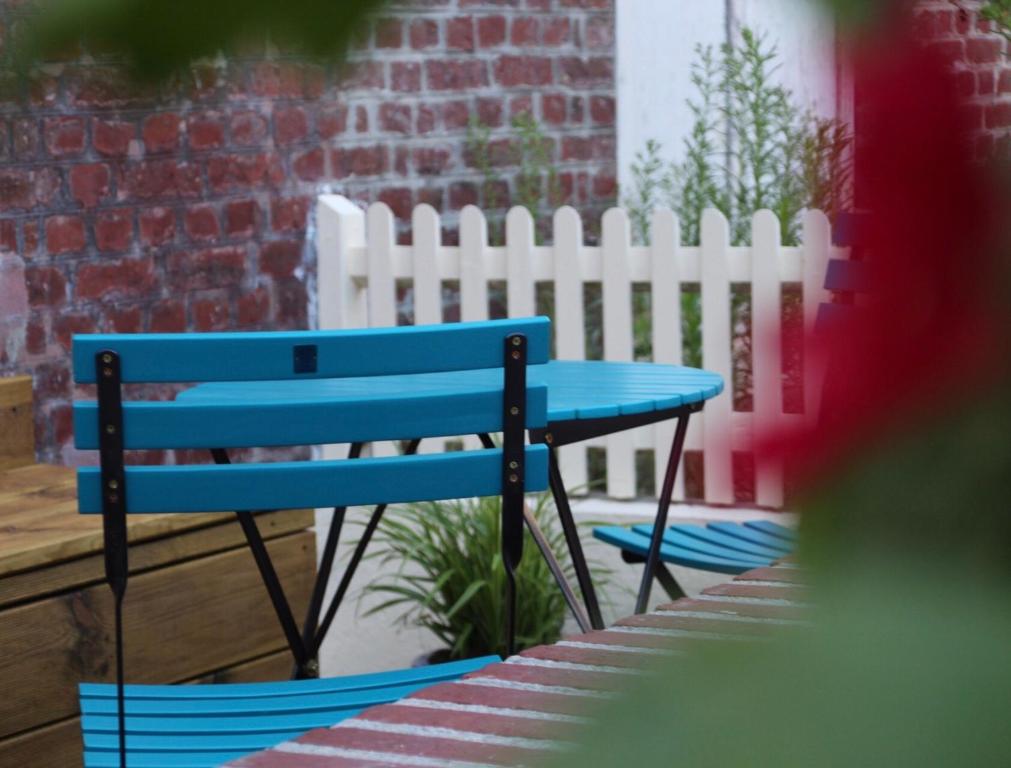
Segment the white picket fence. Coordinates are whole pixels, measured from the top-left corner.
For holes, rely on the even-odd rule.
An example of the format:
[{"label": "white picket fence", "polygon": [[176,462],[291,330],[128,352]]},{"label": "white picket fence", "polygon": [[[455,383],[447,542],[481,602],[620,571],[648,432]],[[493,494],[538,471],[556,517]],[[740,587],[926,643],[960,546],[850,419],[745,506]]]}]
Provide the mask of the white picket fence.
[{"label": "white picket fence", "polygon": [[[708,403],[703,413],[692,418],[685,449],[703,451],[705,501],[720,504],[733,504],[732,451],[750,452],[755,431],[805,418],[783,412],[780,333],[782,284],[801,283],[806,324],[813,323],[818,304],[828,298],[822,287],[827,263],[834,253],[826,215],[815,210],[804,214],[801,247],[781,247],[779,222],[771,211],[759,211],[753,219],[751,247],[731,247],[728,224],[720,212],[708,209],[702,217],[700,247],[681,246],[678,220],[670,210],[657,209],[652,216],[650,245],[632,246],[628,213],[615,207],[603,215],[600,246],[585,246],[579,214],[571,207],[562,207],[553,214],[553,246],[535,246],[533,219],[525,208],[515,207],[507,214],[504,247],[488,246],[486,218],[477,207],[467,206],[459,214],[459,246],[442,246],[440,215],[428,204],[414,208],[411,225],[413,245],[397,245],[394,218],[388,206],[377,202],[364,211],[339,195],[320,195],[317,206],[318,322],[321,329],[394,326],[397,322],[396,282],[413,280],[414,320],[417,324],[443,323],[442,282],[459,281],[461,318],[466,321],[488,319],[488,281],[506,281],[508,316],[520,317],[535,314],[535,283],[553,281],[555,302],[553,326],[557,359],[584,359],[584,282],[602,284],[604,359],[616,361],[633,360],[633,283],[650,284],[653,361],[678,365],[681,361],[681,283],[701,285],[703,367],[724,376],[726,392]],[[654,449],[658,489],[673,433],[673,423],[662,423],[588,442],[606,449],[607,495],[621,500],[636,496],[635,449]],[[731,284],[751,283],[753,329],[753,411],[734,413],[732,395]],[[756,503],[777,508],[783,503],[782,469],[771,462],[756,465]],[[559,460],[568,487],[587,484],[586,448],[582,445],[563,448]],[[818,386],[804,386],[805,414],[815,413]],[[684,498],[683,471],[679,473],[675,499]]]}]

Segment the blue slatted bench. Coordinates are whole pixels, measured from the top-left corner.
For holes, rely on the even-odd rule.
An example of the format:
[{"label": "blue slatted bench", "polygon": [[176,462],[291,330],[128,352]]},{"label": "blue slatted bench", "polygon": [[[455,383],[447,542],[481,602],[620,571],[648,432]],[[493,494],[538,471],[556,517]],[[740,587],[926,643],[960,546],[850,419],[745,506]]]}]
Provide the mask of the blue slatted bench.
[{"label": "blue slatted bench", "polygon": [[[250,510],[388,503],[502,495],[502,557],[506,568],[507,646],[511,653],[516,597],[514,571],[523,553],[523,493],[548,487],[547,447],[524,444],[526,430],[546,426],[546,388],[526,379],[527,364],[547,361],[549,324],[546,318],[525,319],[397,329],[328,332],[74,336],[74,381],[97,386],[98,401],[74,403],[75,443],[79,449],[99,450],[100,466],[78,468],[79,512],[103,515],[106,574],[116,600],[117,684],[83,682],[80,687],[85,767],[186,768],[217,765],[294,737],[312,728],[333,724],[372,705],[391,702],[428,685],[458,678],[499,658],[492,657],[337,679],[312,679],[321,635],[314,619],[299,632]],[[236,511],[293,654],[298,679],[284,682],[184,686],[123,685],[122,614],[127,574],[126,513]],[[123,401],[123,384],[146,382],[293,381],[474,370],[491,371],[487,386],[458,389],[451,395],[413,398],[373,398],[369,406],[255,398],[227,403]],[[424,435],[503,432],[502,447],[437,455],[321,461],[230,464],[225,448],[328,443],[378,439],[403,418]],[[126,466],[124,451],[139,448],[206,448],[219,460],[213,465]]]}]

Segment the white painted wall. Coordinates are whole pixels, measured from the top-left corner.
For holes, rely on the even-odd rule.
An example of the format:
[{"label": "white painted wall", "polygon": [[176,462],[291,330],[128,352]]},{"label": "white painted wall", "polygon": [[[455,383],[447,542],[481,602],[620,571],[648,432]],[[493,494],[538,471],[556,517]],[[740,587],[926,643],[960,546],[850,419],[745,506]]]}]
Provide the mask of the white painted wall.
[{"label": "white painted wall", "polygon": [[629,167],[636,154],[651,137],[662,141],[665,160],[679,160],[683,153],[683,142],[691,127],[691,118],[684,102],[695,94],[689,78],[697,44],[719,46],[727,40],[728,30],[737,31],[742,24],[769,35],[781,52],[782,67],[778,74],[780,81],[812,105],[821,116],[839,115],[835,73],[836,64],[832,22],[819,5],[809,0],[616,0],[617,158],[621,185],[629,183]]}]

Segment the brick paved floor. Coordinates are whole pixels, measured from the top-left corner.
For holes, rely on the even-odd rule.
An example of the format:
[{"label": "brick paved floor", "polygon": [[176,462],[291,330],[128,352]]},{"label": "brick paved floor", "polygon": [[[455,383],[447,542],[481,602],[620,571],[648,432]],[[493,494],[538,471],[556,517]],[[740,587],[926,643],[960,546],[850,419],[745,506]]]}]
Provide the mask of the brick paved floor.
[{"label": "brick paved floor", "polygon": [[726,583],[706,589],[696,598],[686,598],[660,606],[652,613],[624,618],[608,629],[569,637],[553,645],[537,647],[469,675],[459,681],[435,685],[394,703],[371,708],[331,728],[313,730],[294,740],[228,764],[233,768],[372,768],[376,766],[444,766],[448,768],[530,765],[579,738],[579,729],[592,726],[592,706],[633,682],[641,667],[659,655],[688,653],[699,643],[747,641],[780,625],[801,621],[806,595],[801,571],[788,563],[747,572]]}]

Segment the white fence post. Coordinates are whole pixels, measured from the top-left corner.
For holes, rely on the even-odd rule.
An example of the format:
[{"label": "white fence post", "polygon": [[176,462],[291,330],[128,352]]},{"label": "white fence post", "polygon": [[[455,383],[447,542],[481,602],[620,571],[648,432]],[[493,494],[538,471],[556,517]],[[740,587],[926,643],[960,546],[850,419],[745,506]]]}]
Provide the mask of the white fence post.
[{"label": "white fence post", "polygon": [[[626,211],[614,208],[605,212],[602,221],[602,279],[604,356],[605,360],[627,362],[633,359],[633,330],[630,270],[630,225]],[[636,494],[636,480],[633,435],[628,430],[607,436],[607,495],[617,498],[633,498]]]},{"label": "white fence post", "polygon": [[704,481],[706,502],[732,504],[734,497],[731,445],[731,422],[733,399],[733,385],[731,355],[731,311],[728,255],[729,247],[729,228],[725,217],[717,209],[706,209],[702,214],[700,256],[702,311],[702,341],[703,367],[722,376],[725,383],[724,393],[706,404],[704,415]]},{"label": "white fence post", "polygon": [[[781,346],[781,279],[779,271],[780,223],[771,211],[763,210],[755,213],[752,222],[752,274],[751,278],[752,334],[752,360],[753,428],[756,434],[768,434],[783,422],[783,380]],[[760,505],[778,507],[783,505],[783,476],[781,463],[755,450],[753,454],[755,458],[755,500]]]},{"label": "white fence post", "polygon": [[[804,214],[802,247],[782,247],[779,224],[772,212],[760,211],[753,218],[751,247],[730,246],[728,221],[715,209],[702,214],[700,247],[681,246],[678,218],[668,209],[652,212],[650,245],[631,246],[629,218],[621,209],[610,209],[602,219],[602,246],[584,246],[581,219],[575,210],[566,206],[554,212],[554,246],[535,246],[533,219],[525,208],[513,208],[506,217],[506,247],[489,247],[484,213],[472,205],[461,210],[459,247],[442,246],[440,215],[428,205],[417,206],[412,215],[413,245],[396,245],[393,214],[385,204],[373,204],[365,213],[340,196],[323,195],[317,203],[319,328],[394,326],[397,322],[396,281],[413,279],[414,321],[419,324],[443,322],[442,281],[459,279],[461,319],[470,321],[488,319],[488,281],[506,280],[509,316],[526,316],[536,312],[536,281],[554,281],[555,348],[558,360],[585,359],[585,283],[599,280],[602,284],[604,357],[621,363],[634,359],[632,284],[650,284],[653,361],[676,365],[682,362],[681,294],[683,282],[701,284],[703,366],[725,378],[725,394],[708,402],[703,415],[693,418],[687,446],[704,452],[705,501],[724,504],[734,503],[733,450],[752,451],[755,433],[798,421],[805,417],[784,413],[781,339],[782,283],[802,282],[805,327],[811,329],[820,303],[828,298],[823,286],[828,259],[836,254],[827,217],[817,210]],[[608,496],[632,498],[636,491],[636,448],[654,448],[659,488],[674,427],[670,423],[590,441],[607,447]],[[753,412],[733,412],[731,285],[751,284],[753,340]],[[780,506],[783,501],[782,466],[758,460],[756,464],[756,502],[763,506]],[[587,481],[586,446],[567,446],[558,453],[563,475],[571,486],[585,487]],[[816,414],[823,372],[810,347],[804,349],[804,413]],[[674,498],[684,499],[684,474],[680,471]],[[336,447],[326,447],[323,455],[336,457]],[[430,441],[425,450],[438,450],[438,441]],[[380,455],[391,452],[387,444],[376,449]]]},{"label": "white fence post", "polygon": [[[585,360],[585,342],[583,276],[581,253],[583,249],[583,232],[581,219],[577,211],[569,206],[563,206],[556,211],[553,218],[554,262],[554,329],[557,360]],[[570,488],[585,489],[588,481],[586,447],[579,444],[561,447],[558,452],[559,469]]]},{"label": "white fence post", "polygon": [[[668,209],[656,209],[652,214],[650,230],[651,309],[652,356],[655,363],[680,365],[682,360],[680,253],[680,231],[678,218]],[[675,424],[668,420],[654,426],[654,461],[655,489],[662,488],[666,467],[666,460],[673,440]],[[676,476],[673,499],[678,500],[684,499],[684,470],[680,467]]]}]

